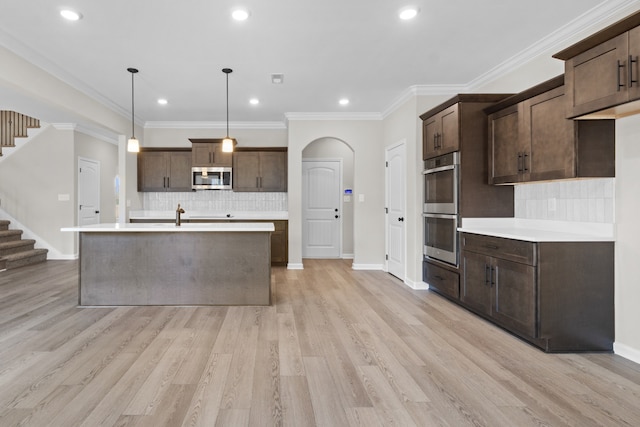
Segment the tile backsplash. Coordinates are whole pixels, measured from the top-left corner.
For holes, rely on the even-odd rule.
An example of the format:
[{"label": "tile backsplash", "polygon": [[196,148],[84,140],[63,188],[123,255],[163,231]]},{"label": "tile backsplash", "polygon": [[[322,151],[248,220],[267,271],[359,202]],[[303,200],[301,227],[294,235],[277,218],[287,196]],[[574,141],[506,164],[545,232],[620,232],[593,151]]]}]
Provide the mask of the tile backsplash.
[{"label": "tile backsplash", "polygon": [[615,214],[614,209],[615,202],[614,198],[615,178],[599,178],[524,184],[515,186],[515,218],[580,222],[614,223]]},{"label": "tile backsplash", "polygon": [[194,211],[228,212],[268,211],[272,212],[288,210],[288,200],[287,193],[281,192],[244,192],[222,191],[196,191],[194,192],[144,192],[143,197],[143,210],[149,210],[160,211],[175,210],[178,202],[186,209]]}]

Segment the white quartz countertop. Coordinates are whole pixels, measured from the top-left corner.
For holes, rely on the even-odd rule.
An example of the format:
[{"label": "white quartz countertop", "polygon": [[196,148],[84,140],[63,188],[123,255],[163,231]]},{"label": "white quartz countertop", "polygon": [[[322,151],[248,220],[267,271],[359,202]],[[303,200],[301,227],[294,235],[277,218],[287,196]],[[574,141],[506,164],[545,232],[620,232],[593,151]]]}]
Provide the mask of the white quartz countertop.
[{"label": "white quartz countertop", "polygon": [[[229,220],[240,221],[263,220],[288,220],[288,211],[235,211],[226,212],[198,211],[191,211],[186,207],[183,206],[186,212],[180,215],[183,220],[195,219],[206,220]],[[136,220],[171,220],[175,219],[175,211],[162,211],[138,210],[129,212],[129,218]]]},{"label": "white quartz countertop", "polygon": [[107,223],[82,226],[60,228],[64,232],[168,232],[272,232],[276,229],[272,223],[230,222],[228,223],[184,223],[180,226],[177,226],[173,223]]},{"label": "white quartz countertop", "polygon": [[535,242],[575,242],[598,241],[615,241],[614,224],[558,221],[520,219],[521,218],[463,218],[458,231],[463,232]]}]

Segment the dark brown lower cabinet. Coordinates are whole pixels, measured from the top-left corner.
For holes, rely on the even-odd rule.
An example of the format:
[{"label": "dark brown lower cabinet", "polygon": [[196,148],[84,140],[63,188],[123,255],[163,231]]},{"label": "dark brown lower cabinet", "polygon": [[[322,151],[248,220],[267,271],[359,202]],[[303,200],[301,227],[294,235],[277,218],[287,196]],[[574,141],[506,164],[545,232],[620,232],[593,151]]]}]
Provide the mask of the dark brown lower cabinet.
[{"label": "dark brown lower cabinet", "polygon": [[611,351],[613,347],[614,329],[614,242],[529,242],[468,233],[462,233],[460,304],[548,352],[585,351]]},{"label": "dark brown lower cabinet", "polygon": [[494,318],[497,322],[511,330],[517,331],[531,336],[535,336],[535,268],[531,266],[467,251],[463,253],[463,284],[461,296],[461,301],[470,307],[483,314]]}]

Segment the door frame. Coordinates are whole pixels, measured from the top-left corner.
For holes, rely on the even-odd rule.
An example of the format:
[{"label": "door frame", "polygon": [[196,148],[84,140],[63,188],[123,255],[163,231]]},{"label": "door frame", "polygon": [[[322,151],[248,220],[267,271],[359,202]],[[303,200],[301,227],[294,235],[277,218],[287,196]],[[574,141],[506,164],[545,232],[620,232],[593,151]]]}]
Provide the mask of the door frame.
[{"label": "door frame", "polygon": [[[407,168],[407,146],[406,139],[403,138],[395,143],[389,145],[385,147],[385,222],[385,254],[389,253],[389,215],[388,211],[389,201],[389,171],[386,165],[389,159],[389,152],[394,149],[404,145],[404,168],[405,172]],[[404,266],[403,271],[403,277],[399,278],[401,280],[405,283],[407,276],[407,210],[407,190],[406,179],[405,177],[403,190],[404,194],[404,204],[403,209],[405,217],[403,235],[403,262]],[[389,273],[389,261],[385,256],[384,271]]]},{"label": "door frame", "polygon": [[[338,223],[339,230],[338,247],[338,259],[344,259],[343,248],[343,200],[342,196],[343,178],[343,158],[302,158],[301,167],[305,162],[314,163],[338,162],[339,166],[339,189],[338,194],[340,215]],[[305,219],[303,209],[301,209],[301,224],[303,228]],[[301,240],[301,258],[304,259],[302,255],[305,244],[304,240]],[[301,206],[303,206],[302,199],[302,194],[301,197]],[[304,239],[304,233],[302,233],[302,239]]]}]

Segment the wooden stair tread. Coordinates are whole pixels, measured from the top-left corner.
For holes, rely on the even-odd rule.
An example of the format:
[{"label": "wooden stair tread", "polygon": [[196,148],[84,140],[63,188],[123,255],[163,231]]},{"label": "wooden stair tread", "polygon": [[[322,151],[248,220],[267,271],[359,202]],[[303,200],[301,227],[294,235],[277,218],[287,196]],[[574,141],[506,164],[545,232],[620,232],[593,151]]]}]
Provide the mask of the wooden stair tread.
[{"label": "wooden stair tread", "polygon": [[23,232],[22,230],[0,230],[0,241],[5,241],[2,239],[8,239],[15,238],[17,237],[19,239]]},{"label": "wooden stair tread", "polygon": [[17,240],[5,242],[0,242],[0,251],[3,249],[15,248],[16,247],[33,245],[36,241],[32,239],[23,239],[21,240]]},{"label": "wooden stair tread", "polygon": [[34,249],[20,252],[13,254],[3,256],[2,259],[8,262],[10,262],[31,257],[38,255],[46,254],[48,253],[48,249],[37,248],[39,249]]}]

